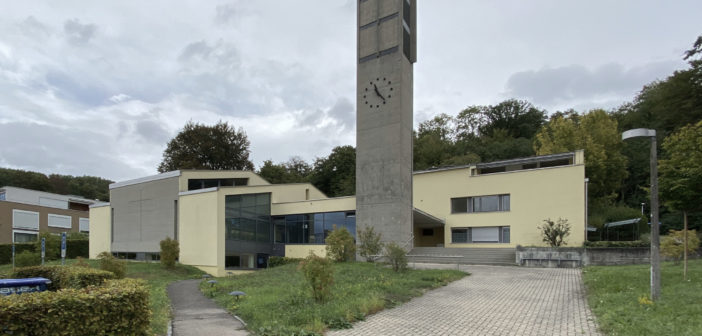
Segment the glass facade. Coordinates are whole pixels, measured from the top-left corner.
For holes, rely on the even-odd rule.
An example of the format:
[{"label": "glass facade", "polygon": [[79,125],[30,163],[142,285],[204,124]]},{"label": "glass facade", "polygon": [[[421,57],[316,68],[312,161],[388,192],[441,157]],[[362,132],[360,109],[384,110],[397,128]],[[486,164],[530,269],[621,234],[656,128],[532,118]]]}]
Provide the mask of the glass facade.
[{"label": "glass facade", "polygon": [[229,195],[225,196],[225,216],[226,240],[256,241],[266,243],[271,241],[270,234],[270,228],[271,224],[270,217],[270,193],[263,193],[259,194],[235,195]]},{"label": "glass facade", "polygon": [[273,217],[272,221],[274,226],[274,242],[285,244],[323,244],[327,236],[333,231],[335,227],[345,227],[355,238],[356,228],[356,224],[355,211],[347,211],[345,212],[334,212],[277,216]]}]

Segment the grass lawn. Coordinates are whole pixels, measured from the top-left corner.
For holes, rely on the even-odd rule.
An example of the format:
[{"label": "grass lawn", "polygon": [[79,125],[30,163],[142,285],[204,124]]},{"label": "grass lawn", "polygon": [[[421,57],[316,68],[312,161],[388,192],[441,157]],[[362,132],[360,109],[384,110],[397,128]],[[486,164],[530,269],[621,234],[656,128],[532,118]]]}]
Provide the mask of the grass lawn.
[{"label": "grass lawn", "polygon": [[[218,283],[213,287],[207,283],[200,284],[204,293],[231,312],[239,316],[247,323],[250,330],[262,335],[296,335],[319,334],[328,329],[349,328],[351,322],[362,320],[368,315],[393,306],[420,295],[429,289],[440,287],[467,275],[467,273],[454,270],[408,270],[402,273],[395,273],[391,269],[375,264],[357,262],[335,264],[334,282],[331,299],[324,303],[316,303],[301,273],[294,264],[286,265],[237,276],[217,279]],[[235,289],[247,294],[238,301],[227,294]]]},{"label": "grass lawn", "polygon": [[[151,324],[153,334],[158,335],[167,335],[168,322],[170,319],[170,301],[167,295],[166,290],[167,285],[171,282],[184,279],[199,278],[205,273],[191,266],[178,265],[175,269],[171,270],[162,267],[160,263],[127,262],[127,272],[126,277],[143,279],[147,281],[150,287],[150,303],[153,314]],[[6,278],[12,271],[12,266],[11,265],[0,265],[0,278]],[[100,263],[96,260],[85,260],[93,267],[98,268]],[[76,260],[66,260],[66,264],[70,265],[76,262]],[[53,265],[60,264],[60,261],[53,261],[46,264]]]},{"label": "grass lawn", "polygon": [[662,263],[661,281],[662,285],[661,298],[658,302],[652,304],[640,303],[639,297],[650,298],[650,265],[612,266],[591,266],[583,269],[583,278],[588,291],[588,301],[602,330],[608,335],[702,335],[702,260],[690,260],[688,266],[688,281],[682,281],[682,264]]}]

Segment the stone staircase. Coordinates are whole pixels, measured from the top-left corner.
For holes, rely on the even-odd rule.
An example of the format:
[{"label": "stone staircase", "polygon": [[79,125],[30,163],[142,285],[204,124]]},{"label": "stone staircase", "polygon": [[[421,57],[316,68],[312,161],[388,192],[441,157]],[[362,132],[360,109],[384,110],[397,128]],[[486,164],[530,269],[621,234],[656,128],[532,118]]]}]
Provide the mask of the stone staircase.
[{"label": "stone staircase", "polygon": [[516,265],[515,260],[515,254],[516,252],[514,248],[455,248],[433,247],[414,247],[407,255],[409,263],[431,263],[454,264],[471,264],[494,265]]}]

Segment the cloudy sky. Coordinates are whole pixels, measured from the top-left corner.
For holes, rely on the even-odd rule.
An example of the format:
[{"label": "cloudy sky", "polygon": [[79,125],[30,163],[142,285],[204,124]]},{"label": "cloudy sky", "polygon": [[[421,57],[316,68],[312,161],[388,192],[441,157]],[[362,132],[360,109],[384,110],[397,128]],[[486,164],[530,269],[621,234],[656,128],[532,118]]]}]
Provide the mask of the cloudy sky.
[{"label": "cloudy sky", "polygon": [[[135,1],[45,1],[4,1],[0,8],[0,113],[0,166],[51,173],[102,176],[116,181],[155,174],[167,142],[189,121],[212,124],[221,119],[245,130],[251,143],[251,157],[257,167],[267,158],[279,163],[297,155],[308,161],[327,155],[335,145],[355,145],[355,48],[356,0]],[[439,113],[455,114],[469,105],[493,104],[511,97],[526,99],[549,111],[572,108],[582,111],[595,107],[613,108],[631,99],[643,85],[687,66],[680,58],[702,31],[700,0],[663,1],[621,0],[572,1],[550,0],[473,1],[425,0],[418,5],[418,61],[415,65],[415,125]]]}]

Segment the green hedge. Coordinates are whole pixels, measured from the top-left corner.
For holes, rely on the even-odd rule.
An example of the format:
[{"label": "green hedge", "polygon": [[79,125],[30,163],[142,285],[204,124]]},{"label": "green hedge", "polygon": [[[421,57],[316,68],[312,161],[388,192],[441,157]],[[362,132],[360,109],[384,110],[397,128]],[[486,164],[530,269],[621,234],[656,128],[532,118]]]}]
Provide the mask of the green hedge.
[{"label": "green hedge", "polygon": [[284,265],[292,263],[298,263],[304,259],[298,258],[294,258],[275,256],[270,256],[268,260],[268,267],[275,267]]},{"label": "green hedge", "polygon": [[[8,264],[12,263],[12,244],[0,244],[0,264]],[[15,244],[16,250],[16,255],[24,251],[34,252],[34,243],[19,243]]]},{"label": "green hedge", "polygon": [[49,290],[55,290],[72,288],[73,289],[78,289],[90,286],[99,286],[106,280],[115,278],[115,274],[111,272],[86,267],[72,266],[34,266],[17,269],[11,276],[13,278],[23,278],[40,277],[47,278],[53,282],[48,286]]},{"label": "green hedge", "polygon": [[136,279],[124,279],[120,280],[108,280],[103,286],[78,289],[66,289],[54,292],[49,291],[29,294],[13,295],[0,297],[0,333],[10,333],[14,335],[77,335],[148,335],[151,315],[149,304],[149,291],[144,281]]},{"label": "green hedge", "polygon": [[584,247],[598,247],[605,248],[609,247],[613,248],[632,247],[650,247],[650,243],[638,240],[636,241],[588,241],[584,242]]},{"label": "green hedge", "polygon": [[[66,254],[66,258],[71,259],[79,257],[88,258],[89,256],[89,240],[85,239],[67,239]],[[10,264],[12,261],[12,244],[0,244],[0,264]],[[40,250],[36,248],[36,243],[20,243],[15,244],[16,250],[16,255],[24,251],[36,252],[40,252]],[[59,238],[59,243],[57,246],[58,252],[48,253],[51,251],[47,251],[47,261],[50,255],[57,256],[60,258],[60,236]],[[49,244],[46,249],[51,249],[51,246],[55,246],[57,244]]]}]

